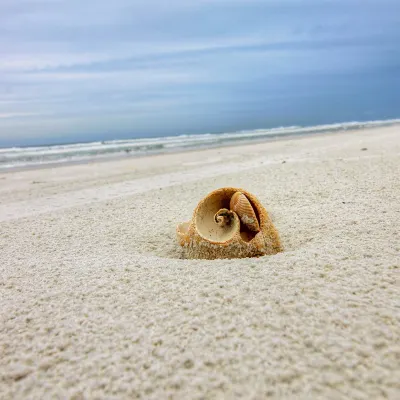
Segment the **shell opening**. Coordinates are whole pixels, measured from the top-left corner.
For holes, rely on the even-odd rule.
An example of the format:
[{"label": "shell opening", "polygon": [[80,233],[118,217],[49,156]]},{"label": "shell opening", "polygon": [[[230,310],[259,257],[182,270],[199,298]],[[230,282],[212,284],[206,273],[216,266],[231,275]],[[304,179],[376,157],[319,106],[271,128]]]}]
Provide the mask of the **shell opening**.
[{"label": "shell opening", "polygon": [[240,221],[236,213],[229,210],[229,206],[230,196],[226,192],[221,192],[204,200],[199,207],[195,221],[198,234],[209,241],[217,243],[225,243],[233,239],[235,235],[239,233],[240,227]]},{"label": "shell opening", "polygon": [[250,242],[256,236],[258,232],[256,232],[241,228],[240,235],[243,241],[248,242]]}]

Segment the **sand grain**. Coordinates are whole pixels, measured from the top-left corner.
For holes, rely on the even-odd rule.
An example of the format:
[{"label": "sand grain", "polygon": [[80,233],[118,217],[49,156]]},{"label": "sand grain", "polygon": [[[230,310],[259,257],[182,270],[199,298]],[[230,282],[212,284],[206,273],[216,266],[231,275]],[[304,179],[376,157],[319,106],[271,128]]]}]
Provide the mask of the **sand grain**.
[{"label": "sand grain", "polygon": [[[0,287],[1,309],[0,332],[0,398],[132,398],[161,399],[244,398],[248,399],[373,398],[400,398],[400,305],[399,301],[400,135],[396,127],[285,141],[153,158],[153,167],[144,159],[8,173],[0,181]],[[190,218],[195,205],[207,192],[222,186],[243,187],[255,194],[267,208],[280,232],[286,251],[275,256],[240,260],[183,260],[175,239],[175,225]],[[212,160],[202,168],[201,159]]]}]

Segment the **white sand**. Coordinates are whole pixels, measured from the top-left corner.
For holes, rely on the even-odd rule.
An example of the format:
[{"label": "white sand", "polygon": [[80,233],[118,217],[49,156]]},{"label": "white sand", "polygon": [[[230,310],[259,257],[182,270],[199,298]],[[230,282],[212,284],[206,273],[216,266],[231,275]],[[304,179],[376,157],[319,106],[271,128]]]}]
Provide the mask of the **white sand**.
[{"label": "white sand", "polygon": [[[386,128],[155,157],[0,174],[0,399],[92,398],[195,399],[261,399],[270,398],[301,399],[361,399],[400,398],[400,293],[399,286],[400,242],[400,126]],[[211,190],[225,186],[243,187],[255,194],[270,212],[282,238],[286,251],[277,255],[255,259],[203,261],[182,259],[175,241],[175,224],[190,218],[196,203]]]}]

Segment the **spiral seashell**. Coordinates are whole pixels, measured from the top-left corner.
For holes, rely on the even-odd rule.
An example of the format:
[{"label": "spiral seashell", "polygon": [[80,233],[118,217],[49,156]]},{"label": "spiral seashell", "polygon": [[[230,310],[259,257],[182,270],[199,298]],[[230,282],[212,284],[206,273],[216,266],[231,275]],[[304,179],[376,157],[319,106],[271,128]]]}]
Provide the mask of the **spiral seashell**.
[{"label": "spiral seashell", "polygon": [[216,223],[223,227],[229,226],[234,221],[235,217],[233,212],[225,208],[224,208],[222,209],[221,209],[215,214],[214,219]]},{"label": "spiral seashell", "polygon": [[230,201],[230,209],[235,212],[236,212],[240,219],[240,220],[250,231],[259,232],[260,228],[256,214],[249,200],[244,194],[240,192],[236,192],[232,197]]},{"label": "spiral seashell", "polygon": [[223,258],[241,258],[275,254],[282,250],[279,236],[269,217],[268,213],[255,196],[242,189],[226,187],[213,191],[200,201],[194,211],[191,221],[182,223],[177,226],[177,236],[179,244],[183,247],[186,258],[210,259]]}]

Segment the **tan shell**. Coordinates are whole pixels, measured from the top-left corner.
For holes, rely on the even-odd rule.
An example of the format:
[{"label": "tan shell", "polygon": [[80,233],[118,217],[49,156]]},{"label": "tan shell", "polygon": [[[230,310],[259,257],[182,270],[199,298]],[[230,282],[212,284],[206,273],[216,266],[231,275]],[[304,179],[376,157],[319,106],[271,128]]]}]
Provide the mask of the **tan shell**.
[{"label": "tan shell", "polygon": [[240,192],[235,192],[230,201],[230,210],[234,211],[239,217],[241,222],[251,231],[258,232],[260,231],[260,227],[254,210],[252,206],[247,198],[244,194]]},{"label": "tan shell", "polygon": [[[190,258],[205,259],[228,258],[241,258],[275,254],[282,251],[279,235],[273,225],[267,212],[254,195],[242,189],[227,187],[213,191],[200,201],[195,210],[191,221],[182,223],[177,226],[177,236],[179,243],[184,249],[185,257]],[[254,215],[250,214],[250,219],[255,217],[255,222],[244,224],[239,217],[244,207],[237,208],[236,200],[232,202],[233,208],[236,208],[237,212],[231,207],[231,201],[234,194],[243,202],[242,194],[247,201]],[[250,210],[246,209],[242,215],[249,215]],[[257,228],[256,221],[258,225],[258,230],[254,229]]]}]

